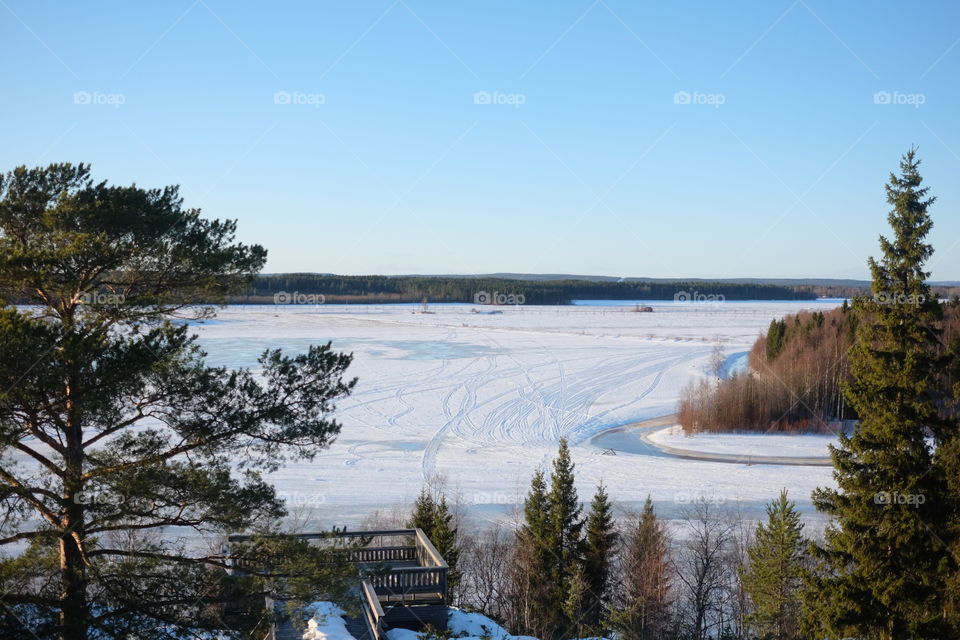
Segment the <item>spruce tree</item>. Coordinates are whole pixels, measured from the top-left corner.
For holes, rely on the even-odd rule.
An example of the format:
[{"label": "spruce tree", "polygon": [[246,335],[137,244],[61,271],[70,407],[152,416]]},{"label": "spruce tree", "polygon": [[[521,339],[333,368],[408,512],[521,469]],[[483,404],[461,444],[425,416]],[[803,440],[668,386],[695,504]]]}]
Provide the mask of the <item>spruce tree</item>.
[{"label": "spruce tree", "polygon": [[851,379],[843,394],[861,419],[850,438],[842,434],[831,452],[837,489],[818,489],[813,496],[816,508],[834,519],[825,533],[825,545],[816,549],[820,569],[811,577],[807,602],[812,635],[834,637],[940,639],[945,637],[943,573],[949,561],[936,532],[943,531],[946,503],[941,474],[934,464],[930,436],[935,444],[945,436],[938,415],[935,385],[940,307],[930,290],[924,265],[934,250],[925,240],[933,224],[927,212],[934,200],[923,186],[914,148],[901,159],[899,176],[891,174],[886,190],[893,238],[880,237],[881,259],[869,259],[873,297],[856,299],[854,309],[863,317],[850,358]]},{"label": "spruce tree", "polygon": [[768,522],[757,524],[754,543],[748,548],[749,565],[742,570],[742,583],[752,603],[752,610],[746,620],[747,626],[762,640],[791,640],[799,637],[800,588],[802,584],[804,541],[802,534],[803,527],[794,502],[790,501],[785,488],[766,508]]},{"label": "spruce tree", "polygon": [[431,493],[427,487],[423,487],[415,503],[413,512],[407,523],[408,528],[420,528],[433,542],[433,528],[435,524],[437,512],[437,507]]},{"label": "spruce tree", "polygon": [[641,515],[627,535],[622,572],[623,585],[618,597],[618,601],[611,617],[611,625],[621,637],[627,640],[659,640],[667,635],[670,624],[670,594],[669,541],[666,528],[656,515],[652,501],[648,495]]},{"label": "spruce tree", "polygon": [[583,597],[583,623],[593,634],[604,635],[601,625],[606,619],[609,600],[611,565],[618,537],[611,503],[602,483],[597,487],[586,522],[585,548],[583,566],[583,577],[586,582],[586,591]]},{"label": "spruce tree", "polygon": [[445,496],[441,495],[439,500],[435,501],[435,508],[430,536],[431,541],[448,565],[448,584],[450,589],[454,590],[460,582],[461,575],[458,566],[460,551],[457,529],[454,523],[453,514],[449,511]]},{"label": "spruce tree", "polygon": [[[548,548],[552,556],[551,563],[550,580],[556,590],[552,605],[557,611],[562,611],[570,593],[571,582],[581,562],[584,548],[582,533],[584,521],[581,515],[582,511],[575,485],[574,466],[566,439],[561,439],[557,456],[553,462],[553,468],[550,479],[550,491],[548,495],[549,511],[549,530]],[[558,632],[565,635],[575,621],[563,616]]]},{"label": "spruce tree", "polygon": [[408,527],[421,529],[447,563],[449,568],[448,573],[448,585],[452,591],[459,583],[461,575],[458,569],[458,563],[460,551],[456,527],[454,522],[453,514],[449,510],[445,496],[442,494],[436,499],[427,487],[423,487],[415,503],[413,512],[407,523]]},{"label": "spruce tree", "polygon": [[558,623],[558,611],[555,585],[548,579],[553,565],[550,528],[551,524],[550,505],[544,472],[538,468],[531,481],[531,486],[524,503],[524,521],[517,533],[517,544],[511,569],[512,630],[516,633],[533,636],[545,640],[552,638]]}]

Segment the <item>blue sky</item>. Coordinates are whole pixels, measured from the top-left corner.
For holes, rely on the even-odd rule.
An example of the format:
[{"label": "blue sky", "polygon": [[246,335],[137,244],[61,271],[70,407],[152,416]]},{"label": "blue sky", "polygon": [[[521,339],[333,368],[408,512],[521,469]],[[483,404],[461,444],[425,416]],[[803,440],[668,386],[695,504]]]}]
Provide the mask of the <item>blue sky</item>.
[{"label": "blue sky", "polygon": [[909,145],[919,145],[926,179],[936,195],[933,278],[960,279],[960,109],[960,4],[953,2],[627,2],[622,0],[445,2],[417,0],[239,3],[222,0],[172,0],[160,3],[46,3],[0,0],[0,47],[4,60],[0,169],[58,161],[91,162],[98,177],[117,183],[180,184],[187,203],[211,217],[239,219],[241,240],[269,248],[268,271],[317,271],[343,273],[482,273],[499,271],[669,277],[862,277],[887,222],[883,183]]}]

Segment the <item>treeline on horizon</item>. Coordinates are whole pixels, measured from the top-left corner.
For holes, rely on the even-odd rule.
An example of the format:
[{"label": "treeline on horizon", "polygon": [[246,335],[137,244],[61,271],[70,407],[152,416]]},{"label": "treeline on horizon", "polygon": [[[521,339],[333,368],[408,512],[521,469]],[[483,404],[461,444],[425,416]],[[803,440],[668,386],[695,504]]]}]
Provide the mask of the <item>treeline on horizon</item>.
[{"label": "treeline on horizon", "polygon": [[[858,327],[864,320],[854,308],[845,302],[842,306],[827,312],[799,312],[771,322],[766,333],[759,336],[748,355],[749,370],[722,380],[702,380],[685,388],[679,401],[678,416],[685,433],[749,431],[834,433],[842,427],[842,423],[859,418],[843,397],[843,385],[850,381],[849,352],[855,341]],[[960,351],[960,302],[955,299],[943,304],[940,341],[941,356],[956,358]],[[952,376],[952,371],[937,371],[938,376]],[[952,386],[953,380],[945,380],[945,388]]]},{"label": "treeline on horizon", "polygon": [[326,303],[352,303],[449,302],[475,303],[478,292],[522,296],[525,304],[548,305],[566,305],[575,300],[674,300],[676,296],[686,294],[688,300],[705,299],[714,300],[813,300],[819,295],[808,287],[712,282],[659,282],[625,281],[621,282],[576,280],[542,281],[493,278],[408,276],[348,276],[302,273],[259,275],[245,293],[230,299],[235,303],[273,303],[276,294],[323,295]]}]

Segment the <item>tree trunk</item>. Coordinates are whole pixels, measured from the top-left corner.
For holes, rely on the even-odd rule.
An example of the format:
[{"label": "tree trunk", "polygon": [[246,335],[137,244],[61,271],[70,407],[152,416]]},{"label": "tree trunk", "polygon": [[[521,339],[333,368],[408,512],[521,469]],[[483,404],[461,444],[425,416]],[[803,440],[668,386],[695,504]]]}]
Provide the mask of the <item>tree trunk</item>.
[{"label": "tree trunk", "polygon": [[83,434],[82,423],[79,418],[74,391],[78,388],[76,375],[71,375],[66,389],[68,426],[66,433],[66,448],[63,493],[63,523],[59,538],[61,603],[60,612],[60,640],[85,640],[87,636],[88,613],[86,568],[81,543],[85,536],[84,507],[86,497],[83,493],[82,481],[83,467]]}]

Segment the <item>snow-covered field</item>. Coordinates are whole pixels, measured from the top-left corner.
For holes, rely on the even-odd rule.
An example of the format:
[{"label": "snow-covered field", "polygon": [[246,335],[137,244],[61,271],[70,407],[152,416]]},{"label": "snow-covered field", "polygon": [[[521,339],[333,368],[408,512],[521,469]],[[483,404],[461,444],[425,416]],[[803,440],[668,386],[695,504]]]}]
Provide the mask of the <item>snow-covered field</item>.
[{"label": "snow-covered field", "polygon": [[[682,386],[707,373],[713,346],[722,339],[729,366],[742,366],[742,355],[773,318],[804,309],[831,309],[837,301],[800,302],[651,303],[654,313],[632,313],[632,306],[499,307],[500,314],[476,314],[472,305],[431,305],[429,315],[410,305],[366,306],[234,306],[221,310],[217,319],[195,327],[212,364],[255,367],[257,354],[269,347],[303,351],[310,343],[332,341],[335,348],[355,354],[351,372],[360,378],[354,394],[340,405],[337,418],[345,425],[335,444],[309,464],[291,464],[271,477],[294,511],[318,526],[358,525],[374,511],[388,512],[399,504],[406,510],[425,482],[441,482],[474,520],[510,518],[521,501],[535,467],[549,462],[562,436],[572,442],[581,495],[587,500],[600,480],[624,509],[636,509],[648,494],[667,512],[693,495],[710,495],[758,509],[784,486],[804,509],[813,488],[831,483],[829,468],[729,464],[686,460],[650,452],[608,454],[590,438],[613,427],[672,413]],[[748,446],[768,447],[759,438]]]},{"label": "snow-covered field", "polygon": [[829,444],[836,444],[837,438],[833,435],[809,434],[794,435],[776,434],[705,434],[685,435],[680,427],[671,427],[664,429],[656,430],[648,436],[650,440],[665,446],[697,452],[736,455],[772,456],[810,458],[815,457],[829,457]]}]

